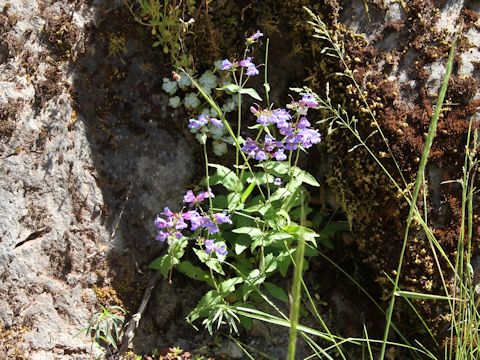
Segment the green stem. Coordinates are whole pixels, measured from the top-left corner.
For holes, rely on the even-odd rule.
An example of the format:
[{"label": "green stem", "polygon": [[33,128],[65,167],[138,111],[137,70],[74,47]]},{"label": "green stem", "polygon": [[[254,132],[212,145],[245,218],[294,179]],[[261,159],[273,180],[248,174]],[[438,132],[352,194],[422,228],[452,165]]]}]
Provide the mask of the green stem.
[{"label": "green stem", "polygon": [[[290,324],[289,342],[287,360],[295,360],[297,336],[301,298],[302,274],[305,249],[305,240],[303,236],[299,234],[296,253],[296,257],[294,275],[292,290],[292,301],[290,315]],[[304,206],[302,199],[300,219],[301,226],[303,226],[305,221]]]}]

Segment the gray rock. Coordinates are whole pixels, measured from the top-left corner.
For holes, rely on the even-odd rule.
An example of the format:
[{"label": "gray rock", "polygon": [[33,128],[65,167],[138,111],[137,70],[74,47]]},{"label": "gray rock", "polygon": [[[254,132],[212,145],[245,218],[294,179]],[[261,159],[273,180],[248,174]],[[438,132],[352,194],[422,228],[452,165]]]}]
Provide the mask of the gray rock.
[{"label": "gray rock", "polygon": [[[86,45],[89,25],[97,22],[97,12],[112,4],[104,1],[88,6],[82,3],[77,7],[74,2],[57,2],[50,6],[46,1],[12,0],[7,11],[9,17],[19,19],[2,39],[23,44],[12,55],[2,59],[0,66],[0,106],[7,109],[20,101],[21,105],[9,118],[14,124],[13,134],[0,137],[0,264],[1,273],[0,292],[0,326],[18,332],[20,340],[14,345],[23,351],[29,359],[90,359],[91,340],[82,335],[74,336],[86,325],[98,306],[95,294],[90,288],[93,284],[109,285],[109,277],[99,273],[109,252],[124,253],[142,242],[144,250],[154,243],[151,220],[162,205],[178,203],[185,184],[190,179],[193,161],[191,148],[179,137],[165,130],[159,130],[154,121],[139,133],[131,127],[115,127],[115,139],[122,144],[117,150],[107,147],[92,135],[99,118],[87,111],[78,110],[72,87],[78,92],[77,60]],[[74,40],[69,57],[59,51],[45,35],[50,30],[44,25],[72,13],[72,23],[75,27]],[[131,81],[119,85],[121,91],[131,93],[130,102],[136,101],[135,82],[140,80],[133,69]],[[140,266],[152,259],[148,252],[143,259],[137,253]],[[128,201],[117,194],[129,188]],[[0,358],[9,357],[8,351],[0,348]],[[110,181],[101,183],[102,176]],[[0,10],[7,4],[0,2]]]}]

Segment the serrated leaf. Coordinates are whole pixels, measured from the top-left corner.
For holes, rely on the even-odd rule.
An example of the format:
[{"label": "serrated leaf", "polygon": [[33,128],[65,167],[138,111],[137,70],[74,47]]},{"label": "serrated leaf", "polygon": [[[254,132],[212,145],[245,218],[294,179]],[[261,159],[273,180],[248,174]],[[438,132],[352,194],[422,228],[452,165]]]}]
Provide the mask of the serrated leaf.
[{"label": "serrated leaf", "polygon": [[274,284],[269,282],[266,282],[263,284],[269,293],[274,297],[286,303],[288,303],[288,296],[284,289]]},{"label": "serrated leaf", "polygon": [[238,91],[240,92],[238,93],[248,95],[255,99],[259,101],[263,101],[262,99],[255,89],[251,88],[244,88]]},{"label": "serrated leaf", "polygon": [[234,192],[241,192],[243,189],[243,184],[237,176],[234,171],[224,166],[217,164],[209,164],[209,166],[217,169],[216,174],[210,177],[210,184],[219,184],[223,186],[227,189]]}]

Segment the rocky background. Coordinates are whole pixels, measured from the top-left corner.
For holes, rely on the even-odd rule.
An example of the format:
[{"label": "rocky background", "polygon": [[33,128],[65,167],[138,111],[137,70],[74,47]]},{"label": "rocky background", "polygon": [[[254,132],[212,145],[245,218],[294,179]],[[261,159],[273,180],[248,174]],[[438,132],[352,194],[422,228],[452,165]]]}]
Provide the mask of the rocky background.
[{"label": "rocky background", "polygon": [[[185,130],[185,115],[175,113],[166,106],[168,98],[161,91],[162,77],[170,73],[160,50],[152,49],[148,31],[133,21],[122,1],[90,0],[51,1],[43,0],[0,0],[0,359],[89,359],[91,343],[84,335],[75,336],[101,305],[121,305],[134,312],[139,304],[149,277],[145,265],[162,251],[153,240],[152,218],[164,206],[178,206],[182,193],[195,176],[196,144]],[[400,155],[408,149],[404,164],[411,163],[422,149],[421,142],[408,141],[398,131],[400,118],[413,125],[411,137],[421,136],[429,115],[413,111],[419,106],[431,109],[444,69],[449,36],[462,27],[460,46],[453,78],[457,85],[450,95],[456,115],[454,128],[444,123],[445,155],[437,152],[437,167],[431,169],[432,185],[444,178],[445,161],[464,143],[465,121],[474,115],[478,119],[480,43],[480,1],[354,1],[315,2],[328,23],[343,31],[354,63],[377,85],[391,83],[388,94],[376,93],[391,111],[389,137]],[[280,69],[271,81],[276,82],[275,92],[285,92],[289,85],[302,85],[302,76],[319,87],[329,71],[310,54],[316,50],[304,38],[305,16],[300,7],[311,2],[294,0],[282,2],[211,2],[211,12],[217,11],[216,25],[231,18],[238,20],[217,38],[220,49],[217,58],[231,56],[224,50],[232,31],[242,35],[246,29],[260,28],[272,37],[272,68]],[[193,347],[208,341],[206,335],[194,331],[183,323],[184,312],[194,305],[202,290],[179,279],[173,288],[163,281],[156,288],[134,343],[137,353],[173,345]],[[376,270],[392,267],[387,254],[396,253],[397,246],[380,243],[391,235],[394,211],[377,223],[376,232],[385,234],[381,241],[360,226],[372,223],[371,214],[360,213],[356,207],[378,197],[382,182],[350,181],[349,159],[340,162],[332,161],[339,170],[331,169],[322,174],[333,191],[333,201],[344,210],[358,230],[353,251],[373,254],[365,263]],[[334,316],[356,317],[348,296],[332,289],[331,307]],[[435,209],[454,200],[439,193]],[[365,186],[375,189],[360,198],[351,195]],[[233,349],[223,346],[230,357],[241,356]],[[365,33],[361,40],[347,34]],[[368,163],[355,172],[367,173]],[[385,207],[381,201],[373,210]]]}]

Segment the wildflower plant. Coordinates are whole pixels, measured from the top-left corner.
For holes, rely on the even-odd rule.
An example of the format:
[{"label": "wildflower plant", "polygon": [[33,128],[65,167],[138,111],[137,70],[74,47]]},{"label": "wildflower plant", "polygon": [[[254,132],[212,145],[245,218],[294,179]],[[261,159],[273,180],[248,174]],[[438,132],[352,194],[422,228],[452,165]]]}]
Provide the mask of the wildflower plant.
[{"label": "wildflower plant", "polygon": [[[205,165],[205,178],[200,191],[188,190],[184,195],[182,208],[175,212],[166,207],[155,219],[154,224],[158,231],[156,239],[167,246],[166,254],[153,261],[150,267],[160,270],[163,275],[170,278],[174,269],[211,287],[188,316],[188,322],[193,322],[202,318],[204,326],[211,332],[225,324],[231,331],[238,331],[238,322],[248,328],[250,324],[248,317],[236,315],[236,307],[253,308],[259,299],[269,301],[266,294],[282,301],[288,302],[288,293],[271,281],[272,275],[279,274],[286,277],[296,255],[299,240],[305,244],[304,258],[317,255],[317,241],[322,240],[317,233],[305,225],[304,219],[312,210],[307,206],[309,197],[308,187],[319,187],[318,183],[312,175],[298,166],[300,155],[321,141],[320,133],[309,123],[308,114],[320,105],[314,94],[302,93],[283,108],[270,103],[267,67],[268,55],[268,40],[264,71],[265,105],[257,90],[247,86],[252,76],[259,76],[261,67],[251,55],[252,49],[264,35],[258,31],[246,39],[246,47],[242,60],[226,59],[217,62],[217,68],[223,79],[232,79],[213,91],[213,83],[202,75],[197,81],[181,68],[182,80],[185,76],[210,109],[209,114],[201,113],[189,120],[188,127],[196,134],[203,146]],[[235,151],[235,163],[232,167],[211,163],[208,158],[207,145],[214,144],[221,134],[230,139],[224,143]],[[257,123],[249,128],[250,137],[242,138],[242,109],[245,98],[256,102],[250,105],[250,115]],[[236,121],[232,121],[230,111],[219,103],[220,98],[215,96],[215,91],[227,92],[231,99],[235,99]]]}]

